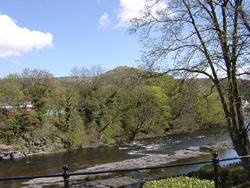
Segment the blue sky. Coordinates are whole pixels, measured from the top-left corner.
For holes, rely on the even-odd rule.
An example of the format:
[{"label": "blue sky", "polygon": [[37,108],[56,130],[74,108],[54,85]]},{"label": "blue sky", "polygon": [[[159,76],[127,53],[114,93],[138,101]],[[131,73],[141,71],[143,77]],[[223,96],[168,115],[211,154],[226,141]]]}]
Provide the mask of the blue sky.
[{"label": "blue sky", "polygon": [[137,40],[138,36],[134,35],[129,35],[125,23],[127,19],[137,15],[139,10],[142,6],[144,0],[48,0],[1,0],[0,9],[0,67],[1,65],[0,75],[1,79],[11,73],[21,73],[24,68],[38,69],[47,70],[55,76],[70,76],[73,66],[90,68],[95,65],[100,65],[107,70],[113,69],[118,66],[138,66],[136,61],[140,57],[140,46]]}]

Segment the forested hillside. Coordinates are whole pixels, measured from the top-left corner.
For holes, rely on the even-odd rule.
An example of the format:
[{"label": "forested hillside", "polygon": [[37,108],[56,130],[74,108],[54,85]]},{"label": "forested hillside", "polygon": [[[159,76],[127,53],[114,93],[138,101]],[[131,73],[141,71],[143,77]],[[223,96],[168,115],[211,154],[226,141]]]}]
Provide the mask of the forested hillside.
[{"label": "forested hillside", "polygon": [[[92,143],[102,142],[112,144],[123,141],[128,141],[139,138],[153,136],[162,136],[169,133],[179,131],[188,131],[200,128],[205,128],[217,126],[223,126],[225,122],[223,111],[216,91],[211,90],[211,84],[205,80],[182,80],[174,79],[168,75],[150,75],[145,71],[133,68],[125,67],[119,67],[105,73],[100,72],[97,74],[86,74],[86,69],[75,71],[75,75],[71,77],[57,78],[45,71],[41,70],[34,70],[26,69],[20,74],[11,74],[0,81],[0,135],[1,143],[18,145],[21,148],[30,150],[40,144],[45,144],[45,145],[58,143],[65,148],[79,148]],[[29,106],[32,110],[28,111]]]}]

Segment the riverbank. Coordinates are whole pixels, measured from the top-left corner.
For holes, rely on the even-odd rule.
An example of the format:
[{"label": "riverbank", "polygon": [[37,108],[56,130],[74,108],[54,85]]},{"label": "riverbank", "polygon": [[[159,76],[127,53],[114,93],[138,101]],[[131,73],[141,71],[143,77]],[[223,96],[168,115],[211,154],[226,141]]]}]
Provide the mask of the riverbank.
[{"label": "riverbank", "polygon": [[[50,154],[63,152],[68,151],[75,150],[75,148],[67,148],[62,144],[64,143],[56,142],[54,143],[46,141],[46,139],[45,138],[40,140],[36,139],[29,143],[28,144],[22,143],[22,141],[15,145],[10,145],[0,144],[0,160],[18,159],[28,157],[35,155],[46,155]],[[80,148],[77,149],[95,148],[113,146],[102,142],[99,140],[95,140],[88,143],[87,143]],[[178,130],[170,132],[166,135],[162,137],[164,138],[164,137],[178,134],[189,133],[194,133],[195,131],[199,131],[199,129],[192,129],[183,131]],[[135,140],[135,142],[138,141],[145,139],[152,139],[156,136],[140,135],[142,136]],[[115,145],[120,145],[119,143],[123,143],[127,141],[120,141],[120,142]],[[155,137],[158,138],[160,137]]]},{"label": "riverbank", "polygon": [[[231,142],[232,141],[228,140],[211,145],[204,145],[200,147],[194,146],[196,147],[190,147],[184,150],[177,151],[172,154],[161,154],[157,155],[145,156],[140,158],[124,160],[119,162],[115,162],[98,165],[81,170],[75,172],[89,172],[103,170],[110,170],[123,169],[130,168],[151,166],[167,164],[184,160],[210,154],[212,150],[213,151],[217,151],[223,149],[232,149],[233,147]],[[145,181],[145,179],[141,178],[133,178],[125,176],[119,177],[115,177],[109,178],[109,175],[103,175],[101,176],[105,176],[106,180],[95,180],[98,177],[100,177],[100,175],[96,176],[92,175],[93,176],[74,176],[70,177],[70,184],[75,185],[81,185],[81,187],[98,187],[110,187],[111,184],[116,186],[116,187],[128,185],[138,183]],[[25,182],[23,188],[41,188],[44,186],[54,185],[59,187],[63,185],[63,178],[46,178],[44,179],[36,179]],[[94,180],[90,182],[89,179]]]},{"label": "riverbank", "polygon": [[[63,147],[63,145],[59,143],[55,143],[55,144],[46,145],[42,145],[38,146],[32,150],[28,151],[27,148],[25,152],[17,146],[13,145],[10,145],[0,144],[0,160],[11,160],[23,158],[28,157],[35,155],[48,155],[48,154],[64,152],[68,151],[68,149]],[[86,145],[80,149],[92,148],[105,147],[111,146],[110,145],[100,142],[96,143],[94,143]]]}]

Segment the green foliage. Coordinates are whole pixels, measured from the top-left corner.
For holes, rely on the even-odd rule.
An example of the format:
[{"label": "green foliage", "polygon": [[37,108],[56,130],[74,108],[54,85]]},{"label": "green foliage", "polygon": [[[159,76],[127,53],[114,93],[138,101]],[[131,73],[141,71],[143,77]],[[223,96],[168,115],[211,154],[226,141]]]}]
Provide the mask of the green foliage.
[{"label": "green foliage", "polygon": [[[54,110],[52,110],[57,117],[56,116],[57,121],[54,121],[55,124],[57,128],[64,132],[68,132],[70,128],[74,127],[77,122],[79,119],[77,111],[76,111],[78,99],[78,95],[76,91],[72,88],[64,88],[66,89],[60,91],[63,93],[63,94],[60,100],[61,101],[57,101],[58,104],[54,106]],[[51,116],[53,117],[52,120],[56,117]]]},{"label": "green foliage", "polygon": [[8,127],[9,131],[8,132],[5,136],[4,139],[5,139],[5,143],[10,144],[15,143],[20,136],[21,131],[20,128],[19,124],[18,124],[16,119],[14,118],[9,118],[6,123],[7,126],[5,127]]},{"label": "green foliage", "polygon": [[65,114],[64,117],[65,115],[65,120],[66,130],[68,130],[71,125],[71,123],[74,119],[74,117],[76,114],[75,112],[78,100],[78,96],[76,92],[71,88],[66,88],[66,93],[64,107]]},{"label": "green foliage", "polygon": [[148,126],[149,132],[150,133],[161,135],[164,133],[167,128],[169,128],[168,121],[170,118],[170,109],[168,105],[167,106],[168,99],[167,95],[166,95],[161,87],[157,86],[144,86],[143,91],[147,96],[144,97],[147,101],[147,108],[149,108],[145,110],[149,113],[145,113],[145,116],[149,116],[150,117]]},{"label": "green foliage", "polygon": [[248,177],[250,177],[250,162],[246,165],[245,169],[247,172],[248,173]]},{"label": "green foliage", "polygon": [[[154,136],[159,135],[164,135],[169,129],[182,130],[189,129],[198,125],[204,125],[199,121],[201,113],[200,114],[198,108],[195,104],[201,98],[195,93],[197,85],[189,85],[180,80],[176,80],[167,75],[160,76],[156,75],[147,79],[147,73],[141,70],[125,67],[118,68],[96,77],[88,78],[90,77],[83,78],[77,77],[78,81],[75,88],[78,93],[79,97],[77,108],[78,112],[82,118],[87,132],[95,130],[94,136],[108,143],[113,143],[119,140],[127,139],[130,140],[146,135]],[[214,119],[210,122],[205,123],[213,125],[217,116],[213,116]],[[213,103],[211,106],[217,105],[219,103]]]},{"label": "green foliage", "polygon": [[122,116],[121,119],[121,123],[124,130],[124,135],[131,140],[135,138],[137,134],[143,131],[144,132],[150,135],[161,135],[165,133],[165,129],[169,127],[168,124],[168,120],[170,116],[169,109],[167,102],[168,98],[160,87],[154,86],[145,86],[143,87],[135,87],[130,93],[126,93],[122,94],[121,99],[121,106],[120,108]]},{"label": "green foliage", "polygon": [[24,103],[25,102],[24,97],[23,91],[20,89],[20,85],[18,83],[18,78],[16,74],[10,74],[4,79],[0,82],[0,104],[5,105],[16,107]]},{"label": "green foliage", "polygon": [[202,167],[201,167],[199,171],[199,178],[202,179],[208,179],[210,180],[214,179],[214,170],[213,165],[206,165]]},{"label": "green foliage", "polygon": [[144,188],[194,188],[192,187],[199,188],[214,188],[214,182],[209,180],[202,180],[194,178],[185,177],[181,176],[182,177],[171,177],[166,179],[160,180],[150,181],[144,184],[143,187]]},{"label": "green foliage", "polygon": [[78,107],[78,111],[81,115],[87,127],[89,128],[93,126],[97,127],[99,123],[101,111],[101,105],[103,101],[99,98],[98,93],[98,88],[90,86],[90,87],[85,88],[87,87],[80,88],[79,95]]},{"label": "green foliage", "polygon": [[86,136],[84,127],[81,125],[76,128],[76,127],[72,129],[73,130],[68,132],[65,134],[64,132],[62,139],[63,137],[64,143],[64,147],[66,148],[70,148],[74,149],[77,148],[81,148],[85,143],[86,145],[86,139],[84,139]]},{"label": "green foliage", "polygon": [[[45,71],[25,69],[21,75],[10,75],[0,82],[1,85],[0,92],[1,99],[0,104],[9,105],[11,107],[13,114],[8,114],[6,110],[2,109],[1,110],[0,114],[2,118],[1,125],[0,137],[2,141],[8,144],[17,144],[23,139],[28,147],[35,147],[31,144],[36,142],[40,139],[50,139],[56,142],[61,142],[62,140],[70,147],[81,147],[84,142],[86,141],[85,128],[81,119],[75,110],[78,102],[78,96],[74,89],[61,87],[59,83],[57,83],[53,76]],[[26,114],[26,105],[31,102],[34,110],[32,114]],[[49,111],[58,112],[53,115],[51,115],[45,113]]]},{"label": "green foliage", "polygon": [[[230,177],[230,171],[226,168],[222,168],[220,165],[218,168],[219,183],[220,187],[227,187],[231,184]],[[214,169],[213,165],[208,165],[204,166],[200,168],[198,177],[201,179],[205,179],[212,180],[214,179]]]},{"label": "green foliage", "polygon": [[[25,69],[19,77],[20,87],[24,94],[25,98],[26,101],[30,101],[34,108],[36,112],[40,112],[44,114],[47,104],[52,101],[50,100],[53,92],[55,89],[57,85],[55,80],[52,75],[47,72],[47,71],[40,70],[34,69],[36,70]],[[42,118],[43,117],[39,114],[38,113],[38,118]]]},{"label": "green foliage", "polygon": [[85,143],[86,145],[86,133],[84,124],[82,118],[77,114],[76,107],[76,101],[77,103],[75,96],[71,93],[72,95],[68,98],[66,97],[64,112],[55,118],[56,117],[52,117],[51,122],[59,129],[57,130],[53,130],[57,132],[54,134],[58,137],[60,137],[63,143],[65,148],[81,148]]},{"label": "green foliage", "polygon": [[244,183],[250,180],[250,176],[249,178],[248,173],[245,169],[236,169],[231,172],[231,177],[230,175],[231,179],[232,185],[236,185]]},{"label": "green foliage", "polygon": [[[0,109],[0,138],[6,142],[10,143],[14,143],[21,139],[32,143],[32,136],[42,137],[46,137],[47,142],[56,143],[63,143],[64,147],[71,148],[77,148],[83,146],[87,141],[98,142],[102,141],[111,144],[125,140],[131,140],[147,136],[160,136],[171,130],[183,131],[199,125],[214,125],[221,124],[221,107],[217,101],[218,95],[214,93],[205,100],[203,96],[208,90],[208,86],[200,86],[189,84],[181,80],[174,79],[168,75],[153,75],[153,77],[149,77],[147,72],[139,69],[124,67],[120,67],[101,75],[93,74],[91,78],[87,75],[78,75],[68,79],[72,81],[60,82],[46,71],[25,69],[21,74],[12,74],[0,81],[0,106],[4,105],[8,105],[12,106],[15,113],[10,116],[4,108]],[[32,114],[27,114],[24,107],[31,103],[34,109]],[[85,69],[80,69],[82,74]]]},{"label": "green foliage", "polygon": [[[244,183],[250,180],[249,173],[250,172],[248,168],[244,169],[236,169],[230,170],[227,168],[223,168],[219,166],[218,170],[219,180],[219,187],[224,188],[225,188],[237,185],[243,183]],[[213,180],[214,178],[214,170],[213,165],[208,165],[201,167],[199,171],[198,176],[200,179],[204,179]]]},{"label": "green foliage", "polygon": [[169,107],[169,111],[171,115],[168,121],[168,123],[171,129],[180,130],[184,130],[185,132],[185,128],[191,129],[196,126],[197,112],[197,111],[194,105],[196,97],[195,87],[193,87],[190,83],[189,85],[182,80],[180,80],[174,79],[168,75],[163,75],[159,76],[155,75],[155,77],[149,78],[146,81],[146,85],[155,86],[157,86],[161,88],[167,96],[168,97],[167,106]]},{"label": "green foliage", "polygon": [[33,128],[34,121],[34,117],[25,113],[20,112],[16,112],[15,114],[10,116],[8,115],[3,116],[3,119],[4,127],[2,127],[2,130],[4,130],[4,133],[2,133],[2,138],[3,138],[5,143],[10,144],[16,143],[18,139],[22,136],[24,132],[29,131],[30,131],[35,128]]},{"label": "green foliage", "polygon": [[200,124],[209,126],[214,125],[224,125],[226,124],[225,120],[226,121],[224,113],[220,99],[218,93],[215,91],[211,93],[210,92],[211,89],[205,86],[201,86],[198,91],[197,99],[196,102],[196,106],[199,114],[199,118],[198,120]]},{"label": "green foliage", "polygon": [[25,146],[25,144],[23,140],[19,138],[16,142],[16,145],[15,145],[18,150],[19,151],[24,154],[28,152],[28,150]]},{"label": "green foliage", "polygon": [[103,134],[103,141],[107,143],[108,144],[114,144],[116,143],[116,139],[117,139],[120,137],[118,136],[122,134],[122,130],[121,127],[115,124],[113,125],[108,126],[105,130],[104,129],[102,136]]}]

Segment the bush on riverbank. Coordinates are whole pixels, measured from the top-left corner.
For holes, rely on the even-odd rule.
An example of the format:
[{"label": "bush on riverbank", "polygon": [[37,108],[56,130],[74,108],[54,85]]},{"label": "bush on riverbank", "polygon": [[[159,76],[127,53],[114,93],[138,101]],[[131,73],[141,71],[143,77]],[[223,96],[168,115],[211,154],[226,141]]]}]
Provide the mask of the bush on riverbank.
[{"label": "bush on riverbank", "polygon": [[[250,163],[246,169],[242,169],[241,166],[237,166],[237,168],[224,167],[220,167],[220,165],[218,169],[219,181],[219,187],[224,188],[235,186],[240,184],[245,183],[248,181],[250,181],[250,175],[249,177],[250,171]],[[213,165],[207,165],[202,167],[201,167],[197,174],[199,174],[194,176],[198,178],[200,179],[213,180],[214,178],[214,170]]]},{"label": "bush on riverbank", "polygon": [[[226,168],[222,168],[220,165],[218,168],[219,183],[220,187],[229,187],[227,186],[231,185],[230,176],[230,170]],[[214,180],[214,169],[213,165],[207,165],[202,167],[201,167],[199,171],[198,172],[198,178],[201,179]]]},{"label": "bush on riverbank", "polygon": [[143,185],[143,188],[194,188],[192,187],[199,188],[214,188],[214,182],[209,180],[202,180],[194,178],[184,177],[186,176],[182,176],[180,177],[171,177],[166,179],[160,180],[149,181]]},{"label": "bush on riverbank", "polygon": [[[179,188],[185,187],[186,188],[191,187],[200,188],[198,187],[207,188],[214,187],[214,170],[213,165],[208,165],[201,167],[199,171],[189,174],[187,175],[189,176],[171,177],[166,179],[150,181],[145,183],[143,187],[144,188],[170,188],[174,187]],[[250,163],[245,170],[240,165],[234,166],[223,167],[219,166],[218,169],[218,174],[219,186],[220,188],[237,187],[249,187],[250,175]]]}]

